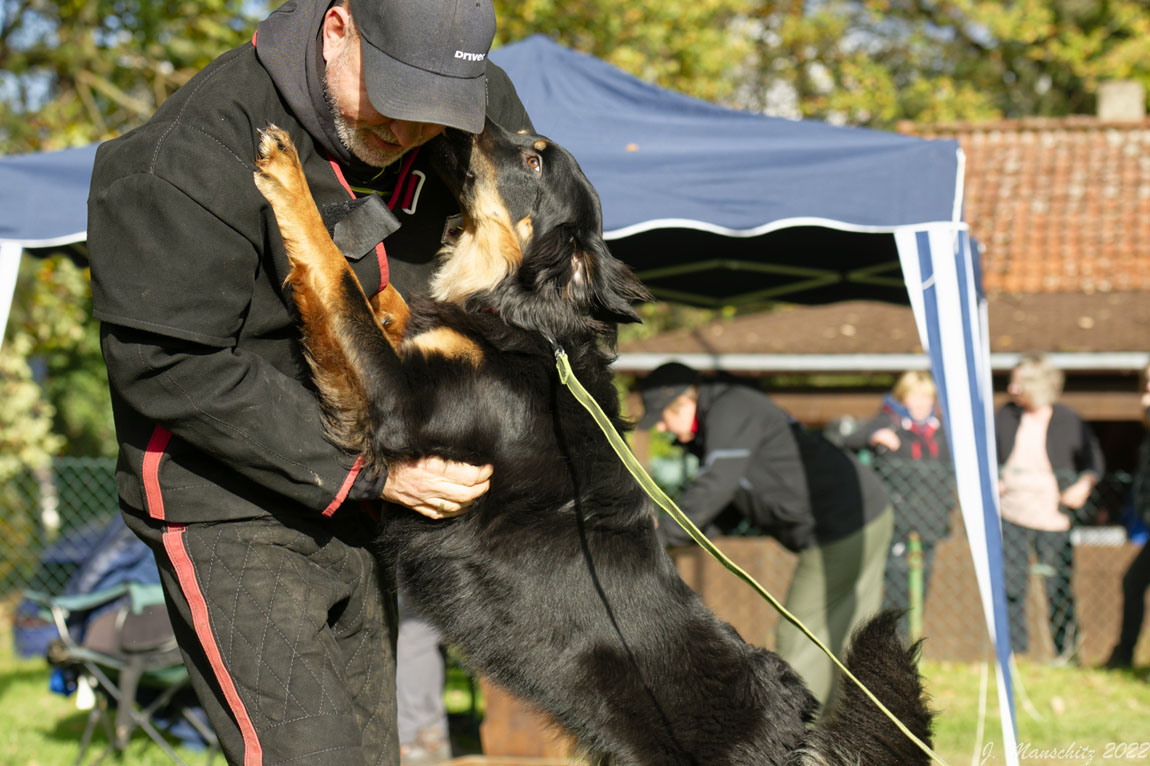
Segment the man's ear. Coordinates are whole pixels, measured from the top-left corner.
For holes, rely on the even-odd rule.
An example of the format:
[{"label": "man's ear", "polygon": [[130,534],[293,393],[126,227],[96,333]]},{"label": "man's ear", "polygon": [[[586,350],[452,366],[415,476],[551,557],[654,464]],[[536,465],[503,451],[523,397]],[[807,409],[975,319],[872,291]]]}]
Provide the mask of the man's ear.
[{"label": "man's ear", "polygon": [[355,42],[350,11],[346,3],[336,3],[326,11],[323,21],[321,38],[323,47],[323,55],[325,63],[329,63],[341,52],[342,47]]}]

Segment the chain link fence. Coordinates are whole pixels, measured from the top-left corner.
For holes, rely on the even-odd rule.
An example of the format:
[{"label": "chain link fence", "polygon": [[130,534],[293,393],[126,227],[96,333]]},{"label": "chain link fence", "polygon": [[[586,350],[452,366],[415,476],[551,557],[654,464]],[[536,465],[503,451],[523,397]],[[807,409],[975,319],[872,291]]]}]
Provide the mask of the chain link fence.
[{"label": "chain link fence", "polygon": [[33,603],[20,599],[25,589],[54,594],[62,594],[72,575],[86,558],[109,522],[118,512],[113,459],[62,457],[43,469],[24,469],[0,483],[0,598],[12,607],[12,634],[16,651],[23,656],[42,655],[48,641],[57,634]]},{"label": "chain link fence", "polygon": [[73,571],[86,553],[85,546],[118,510],[117,494],[114,482],[115,459],[63,457],[41,470],[25,469],[0,484],[0,503],[4,511],[0,519],[0,593],[7,597],[25,588],[54,593],[62,591]]},{"label": "chain link fence", "polygon": [[[1067,535],[1045,535],[1007,525],[1004,536],[1005,569],[1012,634],[1017,652],[1041,661],[1103,662],[1118,637],[1122,604],[1121,577],[1147,534],[1145,528],[1091,525],[1098,518],[1118,519],[1131,516],[1130,474],[1115,471],[1102,479]],[[936,461],[902,461],[876,456],[868,461],[887,487],[896,511],[896,529],[888,562],[885,596],[888,605],[903,608],[918,606],[927,657],[960,661],[983,658],[987,649],[982,608],[949,465]],[[0,592],[11,601],[27,588],[59,594],[87,552],[86,548],[117,510],[113,459],[59,458],[45,471],[26,470],[0,485],[4,512],[0,518]],[[771,647],[776,617],[734,578],[698,557],[698,550],[675,553],[686,580],[702,592],[710,605],[752,641]],[[745,524],[728,529],[723,548],[779,596],[786,592],[795,557]],[[673,491],[695,467],[690,461],[662,460],[651,467],[659,482]],[[1142,663],[1150,659],[1150,629],[1144,629],[1136,656]]]},{"label": "chain link fence", "polygon": [[[1066,532],[1042,532],[1004,524],[1004,575],[1013,647],[1018,655],[1041,662],[1093,665],[1104,663],[1118,639],[1122,609],[1121,578],[1148,535],[1145,527],[1134,521],[1130,473],[1118,471],[1103,476],[1084,507],[1072,513],[1071,529]],[[991,651],[966,531],[957,504],[952,470],[948,461],[915,460],[865,453],[861,457],[878,475],[888,491],[896,515],[884,586],[884,606],[911,610],[906,629],[925,638],[924,655],[934,660],[971,661],[984,659]],[[692,546],[672,551],[684,580],[702,594],[707,604],[751,642],[773,648],[777,614],[700,550]],[[725,527],[717,545],[780,599],[786,592],[797,557],[742,520]],[[651,468],[656,481],[674,496],[698,467],[693,455],[653,460]],[[1136,662],[1150,662],[1150,626],[1144,626],[1135,655]]]},{"label": "chain link fence", "polygon": [[[1146,536],[1146,528],[1135,521],[1130,495],[1132,476],[1122,471],[1109,473],[1099,482],[1082,509],[1062,508],[1070,527],[1066,530],[1039,529],[1003,522],[1003,575],[1013,651],[1019,655],[1048,662],[1095,664],[1105,661],[1118,636],[1122,609],[1121,577]],[[918,610],[922,633],[943,660],[975,656],[986,639],[965,530],[957,507],[952,470],[948,463],[875,455],[869,462],[888,490],[895,513],[895,527],[886,573],[883,602],[889,607]],[[1058,477],[1061,486],[1072,484],[1074,477]],[[979,642],[969,642],[972,633],[978,634]],[[1125,519],[1128,526],[1098,521],[1116,522]]]}]

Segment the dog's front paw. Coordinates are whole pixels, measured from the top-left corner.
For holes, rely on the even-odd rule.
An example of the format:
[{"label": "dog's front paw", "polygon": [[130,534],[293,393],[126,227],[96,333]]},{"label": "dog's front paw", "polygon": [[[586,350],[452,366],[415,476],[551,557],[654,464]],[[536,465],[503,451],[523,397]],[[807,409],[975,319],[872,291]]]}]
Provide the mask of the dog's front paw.
[{"label": "dog's front paw", "polygon": [[274,204],[283,195],[291,197],[307,193],[307,186],[295,147],[288,133],[273,124],[269,124],[266,129],[259,131],[260,138],[256,163],[255,181],[257,186],[266,198]]}]

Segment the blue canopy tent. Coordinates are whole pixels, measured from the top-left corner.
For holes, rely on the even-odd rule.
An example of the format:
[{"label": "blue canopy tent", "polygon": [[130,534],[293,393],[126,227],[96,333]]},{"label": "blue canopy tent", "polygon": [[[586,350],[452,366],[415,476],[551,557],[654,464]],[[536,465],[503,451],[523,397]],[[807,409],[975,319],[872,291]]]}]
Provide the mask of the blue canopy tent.
[{"label": "blue canopy tent", "polygon": [[[629,263],[658,297],[704,306],[780,300],[809,303],[865,298],[911,303],[934,374],[953,446],[960,501],[974,559],[989,634],[995,646],[1006,763],[1016,764],[1013,696],[1009,676],[1010,647],[1003,592],[985,300],[979,289],[978,261],[962,220],[962,154],[954,141],[930,141],[877,131],[771,118],[727,109],[654,87],[593,58],[563,48],[540,36],[494,50],[492,58],[509,72],[538,130],[570,149],[602,196],[606,235],[615,254]],[[94,146],[58,152],[0,158],[0,330],[5,326],[21,253],[26,249],[84,247],[87,198]]]},{"label": "blue canopy tent", "polygon": [[508,71],[538,130],[570,148],[603,198],[604,227],[614,253],[629,263],[658,297],[701,305],[728,305],[773,299],[811,303],[868,298],[906,303],[907,294],[891,232],[908,226],[961,231],[961,161],[954,141],[930,141],[884,132],[773,118],[725,108],[652,86],[600,61],[536,36],[494,51],[491,58]]}]

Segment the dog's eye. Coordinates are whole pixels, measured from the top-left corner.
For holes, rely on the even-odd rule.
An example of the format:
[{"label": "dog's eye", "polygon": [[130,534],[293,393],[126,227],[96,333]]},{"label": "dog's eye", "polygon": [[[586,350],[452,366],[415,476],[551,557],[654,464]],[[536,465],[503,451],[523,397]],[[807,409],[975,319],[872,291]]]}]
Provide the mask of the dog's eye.
[{"label": "dog's eye", "polygon": [[541,173],[542,167],[542,159],[538,155],[532,154],[526,155],[526,163],[531,169],[537,173]]}]

